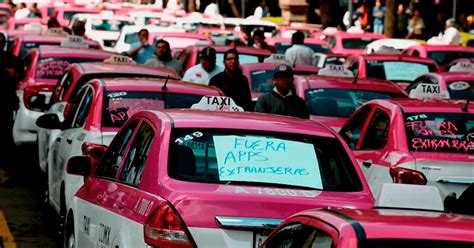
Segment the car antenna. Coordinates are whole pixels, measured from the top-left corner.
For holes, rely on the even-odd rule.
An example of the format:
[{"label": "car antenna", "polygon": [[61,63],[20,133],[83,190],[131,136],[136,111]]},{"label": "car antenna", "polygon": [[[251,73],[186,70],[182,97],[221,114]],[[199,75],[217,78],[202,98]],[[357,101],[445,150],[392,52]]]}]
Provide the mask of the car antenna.
[{"label": "car antenna", "polygon": [[167,84],[169,80],[170,76],[169,78],[169,75],[167,75],[165,82],[161,89],[165,91],[167,90]]},{"label": "car antenna", "polygon": [[464,112],[468,112],[468,106],[470,102],[470,99],[467,99],[466,102],[462,108],[463,113]]}]

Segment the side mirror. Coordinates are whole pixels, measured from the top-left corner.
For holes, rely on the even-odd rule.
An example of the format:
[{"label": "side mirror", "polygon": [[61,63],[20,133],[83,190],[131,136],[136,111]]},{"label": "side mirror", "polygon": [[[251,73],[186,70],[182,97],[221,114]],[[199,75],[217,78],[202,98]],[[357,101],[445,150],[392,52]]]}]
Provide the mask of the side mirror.
[{"label": "side mirror", "polygon": [[29,101],[29,105],[34,109],[36,109],[45,110],[47,105],[46,102],[46,96],[43,94],[37,94],[39,95],[35,95],[31,97],[30,97]]},{"label": "side mirror", "polygon": [[62,123],[63,122],[60,122],[59,118],[56,114],[48,113],[50,114],[45,114],[39,117],[36,121],[36,125],[39,127],[47,129],[61,129]]},{"label": "side mirror", "polygon": [[91,160],[89,157],[85,156],[74,156],[70,158],[69,158],[67,162],[66,169],[67,173],[73,175],[85,176],[86,177],[91,175],[92,169],[92,165]]}]

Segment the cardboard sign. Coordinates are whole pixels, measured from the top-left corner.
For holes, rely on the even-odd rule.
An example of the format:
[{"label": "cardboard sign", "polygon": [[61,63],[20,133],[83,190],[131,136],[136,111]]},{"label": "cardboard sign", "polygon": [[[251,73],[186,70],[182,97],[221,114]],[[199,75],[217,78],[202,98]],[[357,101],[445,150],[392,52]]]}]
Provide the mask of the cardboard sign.
[{"label": "cardboard sign", "polygon": [[109,58],[104,60],[103,62],[105,63],[112,64],[135,64],[137,63],[130,58],[131,57],[120,55],[114,55]]},{"label": "cardboard sign", "polygon": [[242,107],[236,105],[232,98],[224,96],[204,96],[200,101],[200,102],[192,105],[190,109],[208,110],[215,111],[236,112],[240,112],[244,111]]},{"label": "cardboard sign", "polygon": [[420,83],[418,86],[410,91],[409,96],[410,98],[425,99],[449,99],[450,97],[448,92],[444,90],[441,89],[440,85],[436,84],[430,84]]},{"label": "cardboard sign", "polygon": [[287,59],[286,61],[286,56],[283,54],[271,54],[270,56],[264,59],[264,63],[277,63],[290,64],[290,63]]},{"label": "cardboard sign", "polygon": [[474,72],[474,63],[460,62],[457,63],[449,69],[449,72]]},{"label": "cardboard sign", "polygon": [[79,49],[89,48],[89,44],[86,42],[82,36],[71,35],[67,37],[66,38],[66,39],[62,41],[60,46],[62,47],[71,48],[81,48]]},{"label": "cardboard sign", "polygon": [[318,75],[322,76],[326,76],[345,77],[354,77],[353,73],[350,71],[346,69],[341,65],[329,64],[318,72]]},{"label": "cardboard sign", "polygon": [[287,140],[253,136],[249,136],[245,137],[241,136],[230,135],[228,136],[213,136],[219,172],[219,179],[222,181],[235,181],[258,182],[274,183],[291,185],[309,187],[317,189],[322,189],[322,181],[317,158],[314,149],[313,144]]}]

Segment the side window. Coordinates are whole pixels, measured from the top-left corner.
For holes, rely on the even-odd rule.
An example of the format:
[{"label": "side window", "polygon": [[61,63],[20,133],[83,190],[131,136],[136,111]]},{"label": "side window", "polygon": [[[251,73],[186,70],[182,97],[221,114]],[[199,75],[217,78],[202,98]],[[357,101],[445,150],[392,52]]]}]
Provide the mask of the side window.
[{"label": "side window", "polygon": [[377,109],[373,115],[362,142],[361,149],[366,150],[375,150],[383,148],[386,144],[388,140],[390,118],[387,113],[379,109]]},{"label": "side window", "polygon": [[301,247],[316,248],[330,248],[334,247],[333,244],[334,244],[331,236],[327,233],[314,227],[308,226],[307,228],[306,226],[304,233],[305,233],[304,237],[303,235],[304,241]]},{"label": "side window", "polygon": [[87,91],[87,88],[83,88],[79,93],[76,101],[73,103],[70,114],[67,115],[62,126],[63,126],[63,129],[67,129],[72,127],[72,124],[75,119],[76,113],[78,112],[82,102],[83,97],[84,98]]},{"label": "side window", "polygon": [[77,111],[76,116],[73,122],[71,127],[74,128],[78,128],[83,126],[87,117],[92,103],[93,97],[93,89],[89,88],[86,93]]},{"label": "side window", "polygon": [[99,177],[115,179],[116,175],[119,167],[125,154],[128,143],[134,132],[139,121],[138,120],[131,122],[118,133],[104,155],[101,161],[96,170],[96,176]]},{"label": "side window", "polygon": [[301,247],[301,246],[297,244],[300,243],[304,240],[300,239],[299,239],[304,229],[304,224],[302,223],[292,223],[282,228],[276,233],[275,233],[273,237],[263,248],[278,248],[297,247]]},{"label": "side window", "polygon": [[413,50],[413,51],[411,55],[416,57],[420,57],[420,52],[417,50]]},{"label": "side window", "polygon": [[119,180],[126,183],[131,185],[138,186],[140,182],[146,159],[150,150],[154,134],[153,128],[146,122],[142,122],[142,124],[138,130],[134,138],[126,158],[120,174]]},{"label": "side window", "polygon": [[62,101],[67,87],[69,87],[66,85],[70,85],[72,81],[72,73],[71,73],[68,71],[66,71],[63,76],[58,82],[55,88],[55,90],[52,97],[51,96],[52,101],[58,102],[56,101]]},{"label": "side window", "polygon": [[348,145],[352,150],[356,149],[357,144],[360,138],[360,137],[364,124],[368,117],[370,113],[371,109],[369,106],[364,106],[349,122],[348,124],[341,129],[340,134]]}]

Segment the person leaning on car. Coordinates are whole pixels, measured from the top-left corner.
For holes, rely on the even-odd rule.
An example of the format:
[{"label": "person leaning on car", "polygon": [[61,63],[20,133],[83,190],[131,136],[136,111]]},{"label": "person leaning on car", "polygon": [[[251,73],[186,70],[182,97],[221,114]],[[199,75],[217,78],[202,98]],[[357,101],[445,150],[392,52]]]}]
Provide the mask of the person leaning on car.
[{"label": "person leaning on car", "polygon": [[282,64],[275,67],[272,80],[275,85],[274,90],[259,97],[256,103],[255,112],[275,114],[309,119],[309,113],[305,101],[294,93],[294,84],[293,71],[291,67],[285,64]]}]

